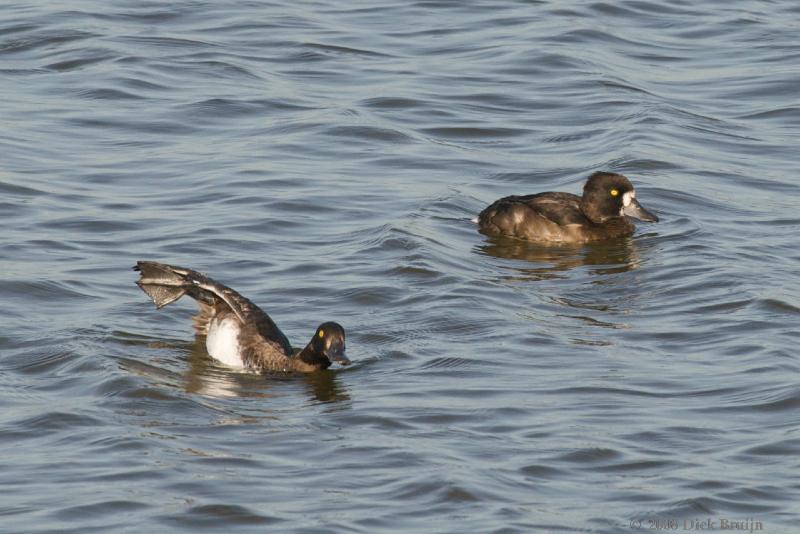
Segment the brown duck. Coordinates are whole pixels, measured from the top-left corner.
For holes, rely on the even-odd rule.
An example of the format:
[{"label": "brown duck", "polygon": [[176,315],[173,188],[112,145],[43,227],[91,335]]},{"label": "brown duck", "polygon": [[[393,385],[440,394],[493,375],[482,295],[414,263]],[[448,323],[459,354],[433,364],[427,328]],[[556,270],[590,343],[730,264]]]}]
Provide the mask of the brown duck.
[{"label": "brown duck", "polygon": [[193,317],[194,328],[199,337],[205,337],[207,351],[215,359],[231,367],[262,372],[290,371],[309,372],[327,368],[334,362],[344,365],[351,363],[345,355],[345,331],[337,322],[326,322],[320,325],[307,345],[301,350],[294,350],[286,337],[268,315],[257,306],[234,290],[196,271],[151,261],[140,261],[132,268],[142,274],[136,284],[151,297],[157,308],[161,308],[187,295],[195,299],[199,307],[199,313]]},{"label": "brown duck", "polygon": [[624,175],[608,172],[596,172],[587,179],[582,196],[560,192],[547,192],[522,196],[510,196],[497,200],[480,213],[478,220],[480,232],[490,236],[509,236],[537,242],[578,244],[607,239],[632,236],[635,226],[627,217],[654,222],[658,221],[658,217],[641,206],[636,199],[635,188]]}]

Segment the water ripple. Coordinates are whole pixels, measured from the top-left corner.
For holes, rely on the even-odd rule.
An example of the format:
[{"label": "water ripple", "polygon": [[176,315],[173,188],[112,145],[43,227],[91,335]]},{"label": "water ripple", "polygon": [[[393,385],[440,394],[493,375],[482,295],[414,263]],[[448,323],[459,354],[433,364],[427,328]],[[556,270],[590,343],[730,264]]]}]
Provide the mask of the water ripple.
[{"label": "water ripple", "polygon": [[[5,322],[0,338],[0,439],[4,455],[3,528],[13,531],[195,530],[199,527],[294,531],[625,531],[633,520],[714,520],[753,517],[771,531],[790,531],[797,523],[798,488],[791,469],[797,455],[798,362],[797,217],[797,6],[786,1],[694,4],[637,0],[577,2],[379,2],[353,6],[330,2],[133,3],[78,0],[68,6],[46,2],[8,5],[0,14],[0,114],[4,119],[0,251]],[[239,290],[263,307],[298,346],[326,319],[346,327],[352,366],[309,376],[263,377],[215,365],[190,327],[191,301],[155,310],[135,285],[131,264],[146,257],[198,268]],[[587,175],[602,168],[624,173],[635,182],[639,199],[661,217],[659,224],[639,224],[633,238],[579,247],[551,247],[481,236],[470,220],[496,197],[550,190],[579,192]]]}]

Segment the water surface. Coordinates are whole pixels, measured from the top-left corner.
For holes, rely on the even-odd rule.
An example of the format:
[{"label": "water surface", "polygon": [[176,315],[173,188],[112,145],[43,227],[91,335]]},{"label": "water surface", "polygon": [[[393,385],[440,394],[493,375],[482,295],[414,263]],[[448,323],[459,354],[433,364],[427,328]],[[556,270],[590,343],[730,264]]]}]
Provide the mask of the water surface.
[{"label": "water surface", "polygon": [[[755,520],[768,532],[793,532],[800,519],[800,396],[797,181],[799,9],[794,2],[476,2],[107,2],[81,0],[5,4],[0,10],[0,191],[3,327],[0,336],[1,529],[10,532],[194,531],[204,527],[241,531],[626,532],[658,522]],[[345,325],[352,367],[314,375],[266,379],[217,367],[191,335],[189,300],[157,311],[134,284],[137,259],[155,259],[202,270],[261,304],[297,346],[325,319]],[[546,247],[479,235],[470,219],[496,197],[550,190],[579,191],[586,176],[599,168],[624,173],[636,184],[640,201],[662,218],[659,224],[640,224],[634,238],[582,247]]]}]

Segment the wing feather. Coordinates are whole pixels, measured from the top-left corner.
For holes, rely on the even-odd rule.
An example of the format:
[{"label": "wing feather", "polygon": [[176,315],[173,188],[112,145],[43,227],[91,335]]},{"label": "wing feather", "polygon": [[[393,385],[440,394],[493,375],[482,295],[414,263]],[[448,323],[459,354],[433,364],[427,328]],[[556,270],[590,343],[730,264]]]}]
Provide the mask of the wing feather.
[{"label": "wing feather", "polygon": [[194,325],[197,332],[203,334],[207,333],[208,323],[214,316],[227,310],[235,315],[239,322],[246,327],[254,327],[260,336],[267,341],[277,343],[288,356],[292,353],[289,341],[267,313],[236,291],[195,270],[149,261],[139,261],[134,268],[142,274],[136,284],[151,297],[158,308],[165,306],[177,300],[185,294],[196,300],[201,311],[194,319]]}]

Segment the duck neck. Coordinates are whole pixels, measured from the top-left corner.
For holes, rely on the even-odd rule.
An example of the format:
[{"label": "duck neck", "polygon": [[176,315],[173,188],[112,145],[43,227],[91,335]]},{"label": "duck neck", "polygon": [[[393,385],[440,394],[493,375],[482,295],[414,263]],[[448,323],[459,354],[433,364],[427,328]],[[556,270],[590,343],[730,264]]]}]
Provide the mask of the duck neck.
[{"label": "duck neck", "polygon": [[627,217],[621,216],[606,218],[599,223],[595,223],[598,230],[602,232],[602,236],[607,238],[624,237],[631,235],[635,229],[634,225]]},{"label": "duck neck", "polygon": [[584,215],[594,224],[603,224],[612,219],[617,217],[610,217],[599,209],[596,203],[592,201],[591,196],[584,195],[580,203],[580,208]]},{"label": "duck neck", "polygon": [[313,345],[313,343],[308,343],[295,357],[307,365],[322,369],[327,369],[331,364],[330,360],[318,351]]}]

